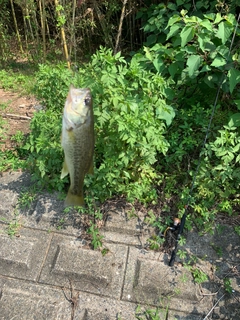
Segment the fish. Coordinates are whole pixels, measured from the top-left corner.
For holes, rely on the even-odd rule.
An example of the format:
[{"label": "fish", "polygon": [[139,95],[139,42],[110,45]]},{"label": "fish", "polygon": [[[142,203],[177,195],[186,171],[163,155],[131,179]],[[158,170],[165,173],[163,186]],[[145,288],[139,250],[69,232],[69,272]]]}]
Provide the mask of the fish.
[{"label": "fish", "polygon": [[93,104],[90,88],[76,88],[71,84],[66,100],[63,113],[62,124],[61,145],[64,151],[64,160],[60,178],[62,179],[69,174],[70,178],[70,186],[65,201],[65,206],[84,206],[84,199],[83,188],[85,175],[88,173],[93,174],[94,136],[94,127]]}]

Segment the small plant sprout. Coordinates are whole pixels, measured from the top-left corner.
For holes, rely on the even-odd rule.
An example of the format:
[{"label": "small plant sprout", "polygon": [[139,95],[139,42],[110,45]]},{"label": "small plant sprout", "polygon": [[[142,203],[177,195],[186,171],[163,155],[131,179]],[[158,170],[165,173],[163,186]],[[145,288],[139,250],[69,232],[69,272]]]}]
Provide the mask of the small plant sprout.
[{"label": "small plant sprout", "polygon": [[232,294],[234,291],[232,287],[231,280],[229,278],[225,278],[224,281],[224,288],[227,293]]},{"label": "small plant sprout", "polygon": [[18,207],[21,209],[29,209],[32,203],[36,198],[37,194],[36,195],[36,190],[33,188],[31,191],[30,189],[23,191],[22,190],[18,199]]},{"label": "small plant sprout", "polygon": [[14,219],[10,222],[8,224],[7,230],[7,234],[11,237],[16,236],[19,229],[20,229],[21,225],[17,219],[16,218]]}]

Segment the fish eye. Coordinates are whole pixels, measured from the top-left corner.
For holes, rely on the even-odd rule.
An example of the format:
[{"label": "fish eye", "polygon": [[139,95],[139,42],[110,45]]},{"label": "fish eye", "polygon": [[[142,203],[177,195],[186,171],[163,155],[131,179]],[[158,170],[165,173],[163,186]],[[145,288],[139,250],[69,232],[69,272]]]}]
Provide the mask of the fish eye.
[{"label": "fish eye", "polygon": [[91,98],[85,98],[84,102],[85,102],[86,105],[89,105],[91,102]]}]

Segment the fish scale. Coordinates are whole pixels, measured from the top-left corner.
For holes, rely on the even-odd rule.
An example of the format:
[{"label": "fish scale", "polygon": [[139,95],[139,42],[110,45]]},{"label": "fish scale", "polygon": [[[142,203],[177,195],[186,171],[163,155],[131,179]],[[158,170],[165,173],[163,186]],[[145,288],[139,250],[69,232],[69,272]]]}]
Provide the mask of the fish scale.
[{"label": "fish scale", "polygon": [[93,161],[94,139],[94,131],[93,116],[92,99],[90,94],[90,90],[86,88],[82,89],[77,89],[71,86],[65,105],[64,110],[62,130],[62,146],[64,150],[65,158],[61,175],[61,178],[65,177],[69,172],[70,178],[70,187],[65,201],[65,205],[70,206],[84,206],[83,189],[84,178],[86,173],[93,173]]}]

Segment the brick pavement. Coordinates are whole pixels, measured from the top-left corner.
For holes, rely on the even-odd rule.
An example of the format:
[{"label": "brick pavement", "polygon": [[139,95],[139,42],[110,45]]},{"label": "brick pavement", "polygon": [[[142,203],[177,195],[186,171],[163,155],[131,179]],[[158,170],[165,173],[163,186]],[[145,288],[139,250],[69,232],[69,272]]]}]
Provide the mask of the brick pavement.
[{"label": "brick pavement", "polygon": [[[198,267],[208,275],[208,280],[199,286],[195,283],[191,273],[179,262],[173,268],[168,267],[169,256],[163,253],[146,250],[144,246],[152,231],[143,223],[144,217],[139,211],[138,216],[128,219],[123,211],[119,208],[109,211],[106,226],[101,230],[104,237],[104,245],[109,251],[104,257],[100,251],[87,248],[86,243],[82,237],[83,231],[80,223],[79,214],[71,212],[67,214],[63,212],[63,201],[59,200],[57,194],[40,194],[29,209],[21,213],[17,208],[18,197],[23,189],[31,185],[28,174],[23,173],[4,173],[0,180],[0,320],[40,319],[53,320],[57,319],[102,320],[114,319],[131,320],[136,319],[136,308],[139,304],[143,309],[151,309],[159,307],[160,319],[197,320],[203,319],[220,296],[224,295],[208,319],[240,319],[239,305],[240,289],[240,278],[238,274],[240,261],[239,238],[229,227],[221,234],[199,236],[196,232],[188,232],[185,250],[199,257]],[[222,282],[227,272],[234,289],[234,296],[229,296],[223,291]],[[9,225],[15,222],[21,226],[11,238],[8,234]],[[235,276],[228,271],[235,267]],[[216,248],[221,248],[222,256]],[[168,309],[168,318],[165,317]],[[64,224],[59,223],[64,219]]]}]

